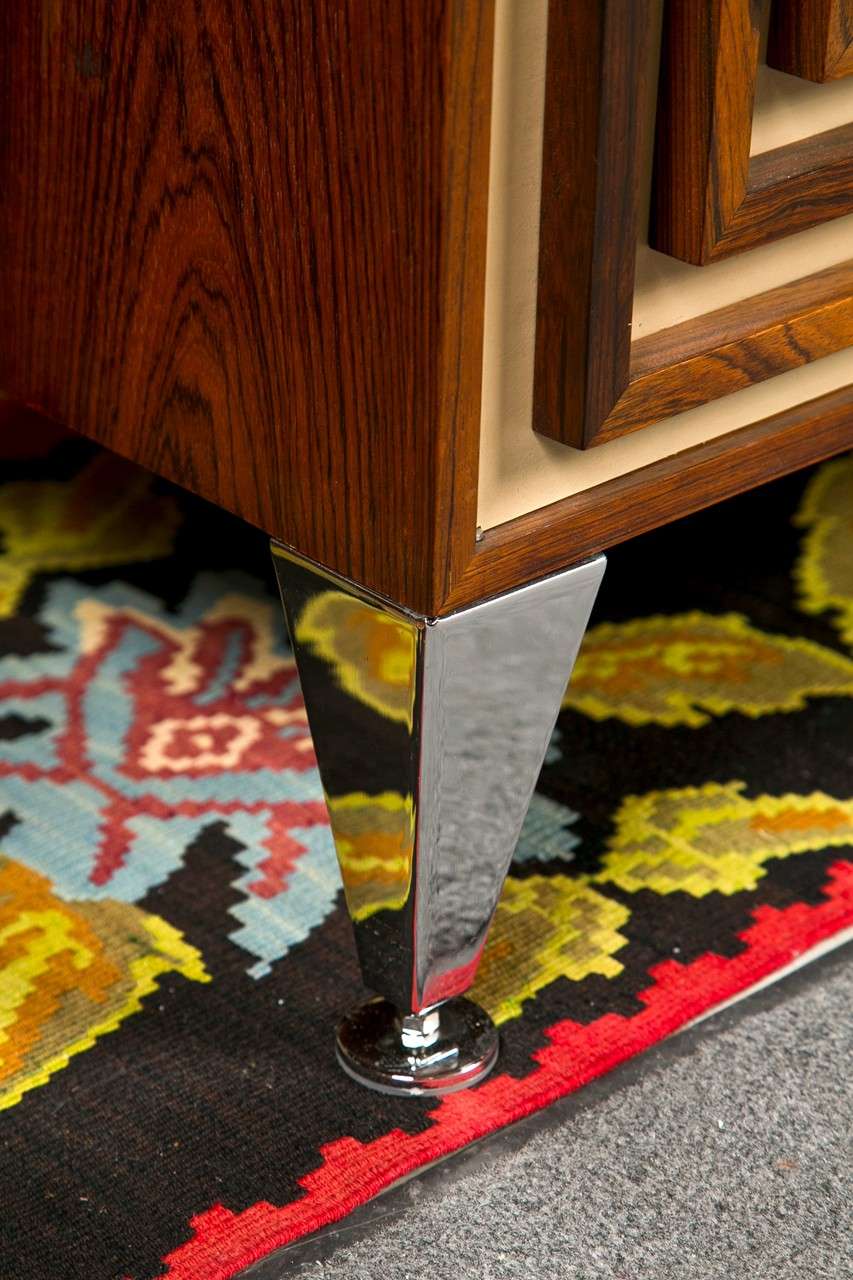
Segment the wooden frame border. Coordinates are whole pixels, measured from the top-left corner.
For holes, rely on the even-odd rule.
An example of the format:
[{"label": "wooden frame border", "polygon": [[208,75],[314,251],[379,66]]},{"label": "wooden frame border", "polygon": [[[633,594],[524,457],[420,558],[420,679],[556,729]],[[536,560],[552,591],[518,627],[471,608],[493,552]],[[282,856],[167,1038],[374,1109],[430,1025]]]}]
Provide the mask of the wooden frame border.
[{"label": "wooden frame border", "polygon": [[853,388],[843,388],[772,416],[515,519],[486,532],[443,605],[444,613],[486,597],[505,591],[603,551],[613,545],[853,447]]},{"label": "wooden frame border", "polygon": [[636,105],[642,94],[649,39],[649,4],[644,0],[627,5],[611,0],[592,5],[585,0],[549,0],[534,377],[533,426],[536,431],[581,449],[597,442],[600,429],[628,386],[631,351],[631,317],[636,259],[635,230],[639,215],[639,155],[643,121]]},{"label": "wooden frame border", "polygon": [[[209,0],[124,6],[121,22],[112,21],[112,0],[77,5],[5,5],[0,12],[0,279],[0,392],[231,511],[299,552],[417,611],[435,612],[475,546],[495,0],[291,0],[285,6],[250,0],[232,6]],[[95,48],[97,70],[82,75],[68,49]]]},{"label": "wooden frame border", "polygon": [[[604,0],[592,9],[582,0],[550,0],[549,28],[536,337],[533,428],[576,449],[594,446],[831,353],[853,343],[853,260],[656,333],[631,343],[641,123],[636,103],[643,100],[650,6],[642,0],[626,9],[615,0]],[[771,191],[778,188],[786,147],[751,162]],[[710,10],[705,0],[687,0],[673,7],[669,25]],[[838,130],[801,144],[813,153],[822,149]],[[579,121],[576,146],[561,146],[574,120]],[[731,4],[740,13],[747,0],[713,0],[713,8]],[[682,132],[694,136],[689,111]],[[853,158],[853,125],[848,133]]]},{"label": "wooden frame border", "polygon": [[758,8],[753,0],[681,0],[667,7],[662,42],[650,242],[652,247],[695,265],[704,265],[853,211],[853,123],[750,158],[750,146],[760,41]]},{"label": "wooden frame border", "polygon": [[853,74],[853,3],[849,0],[774,0],[771,11],[767,56],[768,65],[786,73],[819,83],[835,80]]}]

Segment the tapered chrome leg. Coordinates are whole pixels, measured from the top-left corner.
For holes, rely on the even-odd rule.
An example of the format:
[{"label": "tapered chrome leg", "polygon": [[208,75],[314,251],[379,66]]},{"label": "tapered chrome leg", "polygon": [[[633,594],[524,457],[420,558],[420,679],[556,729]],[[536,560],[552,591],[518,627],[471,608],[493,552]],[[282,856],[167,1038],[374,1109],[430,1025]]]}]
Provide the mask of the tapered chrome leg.
[{"label": "tapered chrome leg", "polygon": [[472,1084],[487,1073],[497,1056],[497,1034],[486,1014],[461,996],[471,985],[562,698],[604,570],[603,557],[437,620],[414,615],[275,545],[273,551],[365,982],[380,996],[345,1019],[338,1031],[338,1057],[347,1072],[372,1087],[396,1093],[445,1092]]}]

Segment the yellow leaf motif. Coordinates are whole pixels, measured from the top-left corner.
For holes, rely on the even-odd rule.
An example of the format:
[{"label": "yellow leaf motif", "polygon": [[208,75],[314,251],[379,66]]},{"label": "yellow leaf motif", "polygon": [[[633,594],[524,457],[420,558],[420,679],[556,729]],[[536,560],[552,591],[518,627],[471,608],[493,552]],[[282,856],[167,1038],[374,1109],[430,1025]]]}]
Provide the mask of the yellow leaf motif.
[{"label": "yellow leaf motif", "polygon": [[69,481],[14,482],[0,487],[0,531],[3,546],[0,558],[0,618],[14,612],[29,582],[39,572],[91,569],[164,557],[170,553],[180,514],[173,500],[150,493],[151,476],[104,452]]},{"label": "yellow leaf motif", "polygon": [[535,875],[524,879],[507,878],[471,995],[499,1023],[521,1015],[523,1002],[561,976],[578,982],[592,973],[614,978],[624,967],[612,957],[628,940],[617,931],[630,917],[628,908],[592,889],[585,878]]},{"label": "yellow leaf motif", "polygon": [[853,661],[804,639],[761,633],[737,613],[717,616],[696,612],[668,617],[656,616],[624,623],[605,623],[591,629],[584,642],[563,705],[599,720],[615,717],[634,727],[647,724],[701,726],[713,715],[736,711],[751,716],[802,709],[808,696],[823,695],[853,696]]},{"label": "yellow leaf motif", "polygon": [[853,648],[853,454],[821,466],[807,486],[801,506],[794,519],[795,525],[806,529],[801,555],[794,571],[803,610],[814,615],[831,609],[837,612],[835,622],[845,642]]},{"label": "yellow leaf motif", "polygon": [[56,896],[47,878],[13,860],[0,857],[0,1111],[17,1103],[26,1091],[44,1084],[75,1055],[92,1047],[98,1037],[116,1029],[122,1021],[140,1009],[142,998],[157,988],[159,975],[173,970],[196,982],[210,981],[198,952],[167,922],[134,906],[111,900],[68,902]]},{"label": "yellow leaf motif", "polygon": [[727,895],[754,889],[764,874],[763,864],[768,860],[820,849],[853,844],[853,801],[842,801],[824,794],[744,797],[745,783],[733,782],[662,791],[626,798],[616,817],[616,831],[594,883],[613,884],[630,893],[647,888],[664,895],[678,890],[699,898],[715,891]]}]

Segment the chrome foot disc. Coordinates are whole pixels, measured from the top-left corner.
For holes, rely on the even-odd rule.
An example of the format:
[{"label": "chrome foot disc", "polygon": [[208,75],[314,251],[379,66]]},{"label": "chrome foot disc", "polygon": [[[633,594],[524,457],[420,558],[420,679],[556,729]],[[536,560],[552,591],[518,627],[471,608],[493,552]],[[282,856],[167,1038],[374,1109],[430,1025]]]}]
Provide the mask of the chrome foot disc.
[{"label": "chrome foot disc", "polygon": [[361,1006],[342,1021],[337,1030],[337,1056],[342,1069],[360,1083],[384,1093],[413,1096],[446,1094],[471,1086],[484,1078],[494,1066],[499,1048],[498,1032],[490,1017],[475,1003],[462,997],[456,997],[421,1014],[402,1017],[389,1001],[379,997]]}]

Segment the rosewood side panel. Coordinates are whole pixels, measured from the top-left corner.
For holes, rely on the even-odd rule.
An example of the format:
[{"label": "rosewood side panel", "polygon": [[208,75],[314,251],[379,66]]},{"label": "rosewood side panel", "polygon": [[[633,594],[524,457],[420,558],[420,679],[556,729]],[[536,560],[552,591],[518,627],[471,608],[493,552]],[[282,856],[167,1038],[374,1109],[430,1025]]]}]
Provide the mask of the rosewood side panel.
[{"label": "rosewood side panel", "polygon": [[474,548],[493,0],[244,0],[153,0],[145,4],[66,0],[61,3],[0,5],[0,330],[0,390],[261,526],[278,539],[413,608],[437,609],[458,561],[466,562]]}]

